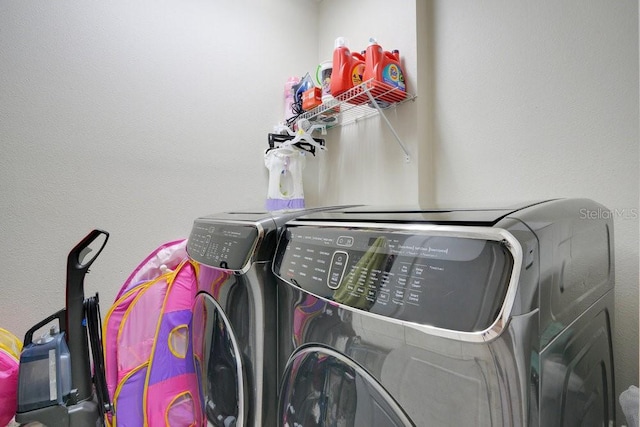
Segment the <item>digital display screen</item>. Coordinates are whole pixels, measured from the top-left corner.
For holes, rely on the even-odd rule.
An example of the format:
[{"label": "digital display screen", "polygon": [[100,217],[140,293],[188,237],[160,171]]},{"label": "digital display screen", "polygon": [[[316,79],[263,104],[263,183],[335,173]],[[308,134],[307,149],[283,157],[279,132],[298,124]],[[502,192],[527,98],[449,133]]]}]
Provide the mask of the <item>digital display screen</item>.
[{"label": "digital display screen", "polygon": [[499,241],[405,232],[306,226],[290,227],[282,237],[274,265],[275,272],[283,280],[316,295],[351,307],[394,318],[447,329],[468,332],[485,330],[494,322],[503,302],[513,265],[513,259],[507,248]]}]

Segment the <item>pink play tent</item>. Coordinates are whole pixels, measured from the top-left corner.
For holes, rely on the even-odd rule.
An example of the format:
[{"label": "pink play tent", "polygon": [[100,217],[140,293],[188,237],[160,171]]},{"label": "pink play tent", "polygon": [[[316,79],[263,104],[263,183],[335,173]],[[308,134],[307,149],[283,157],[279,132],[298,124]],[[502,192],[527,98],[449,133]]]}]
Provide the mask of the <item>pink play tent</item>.
[{"label": "pink play tent", "polygon": [[4,426],[9,423],[15,414],[17,403],[18,375],[20,354],[22,347],[22,343],[17,337],[7,330],[0,328],[0,426]]},{"label": "pink play tent", "polygon": [[190,262],[186,253],[186,240],[181,240],[162,245],[154,251],[136,268],[125,282],[105,319],[103,340],[107,386],[114,407],[108,424],[121,427],[158,426],[186,427],[201,425],[203,418],[198,378],[196,373],[190,335],[192,320],[192,306],[197,289],[197,267]]}]

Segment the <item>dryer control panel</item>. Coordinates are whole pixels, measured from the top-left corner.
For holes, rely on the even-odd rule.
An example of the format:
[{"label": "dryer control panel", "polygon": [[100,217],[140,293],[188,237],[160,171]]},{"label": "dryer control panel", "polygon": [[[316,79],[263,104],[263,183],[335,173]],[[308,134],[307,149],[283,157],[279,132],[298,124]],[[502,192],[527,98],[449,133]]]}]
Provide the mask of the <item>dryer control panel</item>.
[{"label": "dryer control panel", "polygon": [[397,319],[456,331],[469,332],[486,330],[495,321],[504,301],[513,266],[513,258],[507,247],[501,241],[406,230],[364,228],[326,227],[307,225],[287,227],[287,231],[282,235],[274,263],[274,272],[282,281],[322,298],[354,308]]},{"label": "dryer control panel", "polygon": [[187,243],[187,254],[194,260],[205,265],[232,270],[242,270],[249,261],[257,243],[259,233],[256,227],[252,225],[234,224],[214,221],[203,218],[195,221]]}]

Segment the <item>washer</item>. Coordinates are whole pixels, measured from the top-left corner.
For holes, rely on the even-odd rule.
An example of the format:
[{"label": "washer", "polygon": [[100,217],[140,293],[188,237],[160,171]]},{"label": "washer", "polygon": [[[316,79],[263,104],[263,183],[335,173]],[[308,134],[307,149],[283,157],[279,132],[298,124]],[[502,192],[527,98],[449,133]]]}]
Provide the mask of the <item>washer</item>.
[{"label": "washer", "polygon": [[278,279],[279,314],[278,367],[280,382],[277,423],[282,426],[552,426],[615,425],[612,342],[614,268],[612,215],[605,207],[586,199],[568,199],[529,203],[505,209],[460,209],[410,210],[361,207],[308,215],[290,221],[280,239],[273,267]]},{"label": "washer", "polygon": [[200,379],[204,412],[208,426],[275,426],[277,384],[276,365],[276,285],[271,266],[278,236],[285,222],[303,214],[329,208],[269,212],[224,212],[195,219],[187,244],[187,253],[198,269],[198,291],[193,308],[193,325],[191,331],[196,367]]}]

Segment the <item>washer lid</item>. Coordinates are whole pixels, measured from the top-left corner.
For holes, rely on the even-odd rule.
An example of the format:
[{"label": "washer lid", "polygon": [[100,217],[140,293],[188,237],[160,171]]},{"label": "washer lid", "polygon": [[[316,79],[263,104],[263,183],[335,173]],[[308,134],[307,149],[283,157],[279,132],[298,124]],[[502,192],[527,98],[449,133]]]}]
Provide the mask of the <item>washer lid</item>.
[{"label": "washer lid", "polygon": [[512,213],[530,206],[545,202],[543,201],[527,202],[509,206],[486,208],[437,207],[413,206],[361,206],[321,212],[316,212],[299,217],[296,221],[312,221],[325,220],[345,222],[374,222],[397,223],[414,223],[418,222],[425,223],[485,226],[493,226],[503,218]]},{"label": "washer lid", "polygon": [[219,222],[246,222],[256,224],[260,223],[267,232],[273,227],[280,227],[288,221],[303,215],[312,214],[318,212],[342,208],[343,209],[352,207],[355,205],[344,205],[342,206],[336,206],[316,207],[297,209],[288,209],[272,211],[261,209],[240,210],[216,213],[200,217],[196,221],[201,220]]},{"label": "washer lid", "polygon": [[278,412],[278,424],[282,426],[300,426],[311,427],[344,425],[349,426],[394,427],[406,427],[415,425],[391,395],[362,367],[347,356],[329,348],[318,346],[310,346],[299,349],[290,358],[283,377]]}]

